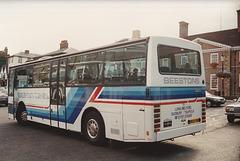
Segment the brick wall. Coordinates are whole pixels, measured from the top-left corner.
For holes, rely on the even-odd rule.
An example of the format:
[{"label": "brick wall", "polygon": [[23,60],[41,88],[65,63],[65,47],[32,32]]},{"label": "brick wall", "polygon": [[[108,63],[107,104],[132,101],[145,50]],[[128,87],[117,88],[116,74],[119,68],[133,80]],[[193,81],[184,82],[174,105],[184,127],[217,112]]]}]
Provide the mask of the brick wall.
[{"label": "brick wall", "polygon": [[[239,86],[240,88],[239,81],[240,66],[239,61],[240,61],[239,58],[240,51],[236,51],[231,51],[231,61],[230,59],[231,64],[230,62],[231,68],[231,78],[230,82],[231,90],[231,95],[234,95],[234,90],[235,88],[235,95],[238,96],[240,95],[240,93]],[[234,69],[236,70],[236,73],[235,77],[237,78],[234,78]],[[236,59],[236,65],[235,67],[234,62],[235,60],[233,59]],[[236,83],[234,88],[234,81]],[[235,54],[234,52],[235,52],[237,53]]]},{"label": "brick wall", "polygon": [[[222,71],[222,65],[221,58],[221,54],[224,54],[225,58],[224,64],[224,70],[230,72],[230,52],[231,54],[230,50],[226,51],[221,51],[209,52],[203,53],[204,64],[205,68],[205,74],[207,86],[206,84],[206,90],[213,94],[217,90],[212,90],[210,88],[211,83],[210,76],[212,74],[216,74],[220,71]],[[231,85],[229,84],[231,83],[230,78],[228,79],[224,79],[224,95],[226,96],[230,96],[230,89]],[[219,65],[215,68],[213,68],[210,66],[211,60],[211,54],[214,53],[218,53],[218,61]],[[209,45],[204,43],[201,43],[202,48],[203,50],[210,49],[214,49],[214,47],[213,45]],[[217,78],[218,80],[218,89],[216,89],[222,93],[222,80],[221,78]],[[220,47],[215,47],[215,49],[219,48]]]}]

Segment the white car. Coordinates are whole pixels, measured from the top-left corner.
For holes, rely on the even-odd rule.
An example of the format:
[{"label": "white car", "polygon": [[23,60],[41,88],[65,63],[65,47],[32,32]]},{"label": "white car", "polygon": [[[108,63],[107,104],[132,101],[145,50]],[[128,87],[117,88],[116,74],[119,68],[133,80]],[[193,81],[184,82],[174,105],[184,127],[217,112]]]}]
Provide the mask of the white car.
[{"label": "white car", "polygon": [[8,92],[8,91],[7,87],[0,87],[0,92],[7,94]]},{"label": "white car", "polygon": [[237,101],[233,103],[226,106],[225,109],[226,112],[224,113],[227,115],[227,119],[229,123],[233,123],[236,118],[240,118],[240,96]]},{"label": "white car", "polygon": [[8,104],[8,95],[2,92],[0,92],[0,104],[4,104],[6,107]]}]

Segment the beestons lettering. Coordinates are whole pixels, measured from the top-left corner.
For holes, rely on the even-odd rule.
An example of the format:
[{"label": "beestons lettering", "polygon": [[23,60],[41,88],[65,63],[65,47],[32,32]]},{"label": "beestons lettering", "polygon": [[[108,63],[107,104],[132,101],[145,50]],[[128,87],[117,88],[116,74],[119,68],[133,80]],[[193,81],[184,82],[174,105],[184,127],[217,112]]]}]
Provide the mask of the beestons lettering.
[{"label": "beestons lettering", "polygon": [[198,84],[200,83],[200,79],[198,78],[185,78],[179,77],[181,78],[171,77],[164,77],[164,84]]}]

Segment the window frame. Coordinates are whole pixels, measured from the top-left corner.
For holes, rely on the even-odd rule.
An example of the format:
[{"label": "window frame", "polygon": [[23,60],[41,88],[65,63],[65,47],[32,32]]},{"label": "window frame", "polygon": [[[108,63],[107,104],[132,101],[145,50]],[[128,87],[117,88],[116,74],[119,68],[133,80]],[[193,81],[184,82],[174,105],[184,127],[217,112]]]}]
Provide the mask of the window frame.
[{"label": "window frame", "polygon": [[[162,61],[162,65],[163,63],[162,67],[167,67],[168,67],[169,63],[169,58],[163,58]],[[167,66],[165,66],[165,65],[166,65]]]},{"label": "window frame", "polygon": [[[103,62],[102,69],[103,67],[102,73],[100,73],[102,77],[101,78],[101,82],[98,84],[97,85],[93,84],[81,84],[71,85],[67,83],[66,87],[67,86],[68,87],[85,86],[146,86],[147,74],[147,61],[148,47],[148,43],[146,42],[142,42],[140,43],[136,43],[125,45],[120,46],[112,48],[106,48],[105,50],[97,51],[89,53],[77,54],[73,56],[67,58],[69,64],[69,59],[74,57],[77,56],[85,55],[90,54],[99,53],[103,54]],[[105,73],[106,63],[105,65],[106,59],[106,55],[107,51],[117,50],[119,49],[131,47],[136,46],[138,45],[145,45],[146,52],[145,63],[145,70],[144,83],[127,83],[123,84],[119,83],[113,84],[107,84],[105,81]],[[69,75],[67,75],[67,82],[69,81]],[[69,71],[66,73],[69,74]]]},{"label": "window frame", "polygon": [[[216,74],[210,74],[210,90],[218,90],[219,83],[218,80],[218,76],[217,78]],[[216,78],[216,88],[213,87],[213,78]]]},{"label": "window frame", "polygon": [[[44,61],[45,62],[41,62],[33,64],[33,74],[32,83],[32,87],[42,87],[40,88],[48,87],[50,86],[50,71],[51,67],[50,66],[50,62]],[[43,69],[47,69],[50,70],[45,73],[48,74],[49,74],[48,79],[47,77],[48,81],[46,81],[42,82],[41,80],[37,79],[36,78],[34,74],[36,73],[34,73],[37,68],[38,70],[41,69],[41,71],[38,76],[38,77],[42,79],[44,78],[43,75],[44,77],[44,72],[42,72]],[[42,65],[46,65],[46,67],[43,66],[42,68]],[[39,81],[39,83],[36,83],[36,81]],[[48,82],[47,86],[46,83],[46,82]],[[38,68],[36,67],[39,66]]]},{"label": "window frame", "polygon": [[[179,47],[181,46],[174,46],[163,44],[158,44],[157,47],[157,52],[158,70],[161,75],[176,75],[191,76],[201,76],[202,74],[202,65],[201,60],[202,62],[200,52],[197,50],[190,49]],[[198,64],[199,64],[201,68],[200,69],[199,73],[195,74],[197,73],[190,73],[184,72],[186,73],[170,72],[161,71],[161,67],[164,67],[162,66],[161,65],[161,64],[159,60],[160,60],[159,57],[160,53],[159,55],[159,48],[162,46],[172,47],[175,48],[179,48],[187,50],[196,52],[197,54],[195,55],[200,57],[199,58]],[[182,58],[185,57],[184,55],[182,56],[180,56],[180,60],[179,60],[182,67]],[[195,64],[196,60],[195,62],[195,56],[194,59],[194,65],[197,65]],[[170,61],[170,66],[171,64],[171,59]],[[192,67],[191,69],[193,69]]]},{"label": "window frame", "polygon": [[[8,88],[8,94],[9,96],[13,96],[14,94],[15,83],[16,75],[16,71],[15,73],[16,70],[15,69],[11,69],[9,72],[9,78],[8,85],[9,83]],[[11,75],[12,72],[13,75]],[[13,79],[10,79],[11,78]]]},{"label": "window frame", "polygon": [[22,57],[18,57],[18,63],[22,63]]},{"label": "window frame", "polygon": [[[121,48],[131,47],[132,46],[144,44],[145,46],[146,51],[145,70],[145,83],[143,84],[119,84],[113,85],[103,84],[105,83],[94,85],[96,84],[73,85],[69,85],[66,83],[66,87],[89,87],[104,86],[108,87],[109,86],[115,86],[119,87],[124,86],[146,86],[147,76],[147,58],[148,50],[149,38],[145,38],[145,39],[138,40],[133,42],[126,42],[119,44],[110,45],[105,47],[97,48],[95,49],[82,52],[70,54],[71,55],[64,54],[66,55],[56,56],[56,57],[43,60],[38,60],[30,62],[28,62],[25,64],[21,64],[9,68],[17,70],[20,68],[25,67],[30,65],[34,65],[33,66],[40,63],[44,63],[54,61],[65,59],[67,59],[67,64],[66,69],[67,73],[68,74],[68,67],[67,69],[68,63],[68,59],[72,57],[94,53],[100,52],[98,53],[103,53],[107,50],[111,50]],[[16,87],[16,85],[14,82],[14,88],[31,88],[29,87]],[[42,87],[31,87],[34,88],[49,88],[49,86],[44,86]],[[102,71],[102,74],[104,74],[104,68]],[[67,75],[67,76],[66,81],[68,80],[68,75]],[[102,83],[104,80],[104,78],[102,78]],[[16,83],[16,78],[15,80]],[[16,73],[15,76],[16,77]],[[104,63],[104,60],[103,61]]]},{"label": "window frame", "polygon": [[[28,83],[28,79],[27,70],[28,66],[25,66],[18,68],[15,70],[16,78],[16,88],[25,88],[28,86],[26,86]],[[17,74],[21,71],[25,71],[26,74],[25,75],[21,75]],[[24,78],[26,79],[20,79],[21,77]]]},{"label": "window frame", "polygon": [[[213,63],[219,63],[219,53],[211,53],[210,56],[210,64]],[[212,57],[216,56],[216,61],[214,61],[214,58]]]},{"label": "window frame", "polygon": [[[181,65],[185,65],[188,61],[188,56],[181,56]],[[182,60],[186,59],[186,61],[185,62]]]},{"label": "window frame", "polygon": [[[102,85],[102,69],[100,68],[103,68],[104,56],[102,56],[102,58],[101,63],[97,64],[97,62],[101,62],[99,60],[83,61],[81,60],[89,57],[86,57],[92,54],[102,54],[102,52],[92,52],[90,53],[85,53],[72,56],[67,58],[67,69],[66,86],[68,87],[77,86],[97,86]],[[70,65],[70,59],[72,59],[76,60],[78,56],[79,58],[79,62],[74,62],[74,64],[72,65],[79,63],[79,67],[80,66],[84,66],[84,69],[79,68],[79,69],[76,68],[75,74],[78,73],[78,71],[81,75],[82,75],[87,65],[89,65],[88,68],[93,64],[90,63],[88,64],[87,62],[93,62],[94,65],[94,61],[96,63],[98,67],[97,69],[98,73],[97,73],[99,77],[98,80],[100,80],[98,84],[96,85],[95,84],[94,82],[90,83],[86,83],[88,82],[86,81],[81,80],[83,81],[81,83],[77,83],[74,85],[75,84],[70,84],[69,81],[74,81],[69,79],[70,77],[70,72],[71,70],[69,69]],[[75,78],[75,82],[77,80],[79,80]],[[89,75],[92,76],[92,73]],[[79,72],[80,70],[83,72]],[[75,76],[79,76],[78,74]],[[91,71],[89,68],[88,71],[90,70]],[[72,76],[71,76],[72,78],[74,77]],[[96,74],[95,72],[94,74]],[[82,62],[82,65],[81,64]]]}]

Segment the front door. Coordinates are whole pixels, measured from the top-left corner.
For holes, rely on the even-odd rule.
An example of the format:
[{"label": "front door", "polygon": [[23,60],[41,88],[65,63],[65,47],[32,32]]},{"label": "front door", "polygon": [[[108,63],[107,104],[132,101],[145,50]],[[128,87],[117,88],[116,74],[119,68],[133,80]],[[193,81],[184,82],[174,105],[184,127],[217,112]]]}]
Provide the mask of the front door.
[{"label": "front door", "polygon": [[50,104],[50,114],[51,126],[53,126],[61,128],[67,128],[66,119],[66,94],[65,90],[66,70],[66,60],[59,60],[57,61],[53,61],[51,64],[51,82],[50,91],[51,95]]}]

